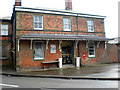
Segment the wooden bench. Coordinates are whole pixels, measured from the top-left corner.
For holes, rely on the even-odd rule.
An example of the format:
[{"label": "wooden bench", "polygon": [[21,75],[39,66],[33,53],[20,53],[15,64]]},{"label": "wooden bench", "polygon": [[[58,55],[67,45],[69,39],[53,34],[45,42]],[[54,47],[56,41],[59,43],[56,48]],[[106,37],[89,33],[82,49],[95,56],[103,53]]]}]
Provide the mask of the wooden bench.
[{"label": "wooden bench", "polygon": [[59,61],[45,61],[47,62],[42,62],[43,66],[43,70],[44,69],[46,64],[55,64],[56,63],[58,67]]}]

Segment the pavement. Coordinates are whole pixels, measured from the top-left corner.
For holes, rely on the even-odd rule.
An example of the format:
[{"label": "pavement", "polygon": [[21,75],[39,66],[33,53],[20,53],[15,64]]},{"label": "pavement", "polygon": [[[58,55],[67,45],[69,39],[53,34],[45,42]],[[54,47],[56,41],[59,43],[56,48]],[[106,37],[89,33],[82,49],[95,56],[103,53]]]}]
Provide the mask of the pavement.
[{"label": "pavement", "polygon": [[117,63],[113,63],[115,64],[101,64],[97,65],[99,64],[92,66],[83,66],[79,68],[71,67],[65,67],[62,69],[47,69],[49,70],[45,69],[40,71],[19,72],[16,72],[15,70],[8,68],[2,68],[2,71],[0,71],[1,76],[2,75],[6,75],[10,77],[12,76],[21,77],[33,77],[46,78],[67,79],[85,79],[100,80],[120,80],[119,76],[118,75],[119,71],[120,73],[119,68],[119,67]]}]

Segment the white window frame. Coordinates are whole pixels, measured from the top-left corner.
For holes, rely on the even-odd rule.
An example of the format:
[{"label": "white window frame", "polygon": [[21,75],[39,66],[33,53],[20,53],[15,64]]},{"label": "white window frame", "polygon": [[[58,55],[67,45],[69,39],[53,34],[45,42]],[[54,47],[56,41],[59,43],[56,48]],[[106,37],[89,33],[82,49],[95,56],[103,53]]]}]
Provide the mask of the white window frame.
[{"label": "white window frame", "polygon": [[[7,24],[1,24],[1,33],[0,31],[1,35],[8,36],[9,32],[9,25]],[[6,26],[8,27],[4,29],[3,29],[3,25]],[[5,34],[2,33],[3,31],[4,33]]]},{"label": "white window frame", "polygon": [[[43,16],[41,15],[38,16],[34,16],[34,29],[37,30],[43,30]],[[42,28],[39,28],[39,26],[35,27],[35,23],[42,23]],[[37,19],[40,17],[41,17],[41,21],[39,20],[38,19],[36,22],[35,17],[37,17]]]},{"label": "white window frame", "polygon": [[[91,57],[95,57],[95,43],[94,42],[90,42],[88,45],[88,56]],[[91,49],[90,46],[92,43],[93,47],[94,53],[93,51],[94,55],[90,55],[89,49],[90,50]]]},{"label": "white window frame", "polygon": [[[65,31],[71,31],[71,19],[70,18],[63,18],[63,29]],[[70,29],[65,29],[64,25],[65,27],[65,25],[69,25],[70,27]],[[69,23],[64,23],[64,21],[65,19],[69,19]]]},{"label": "white window frame", "polygon": [[39,60],[44,60],[45,58],[45,54],[44,50],[45,52],[44,43],[43,41],[34,41],[34,49],[35,47],[35,42],[41,42],[43,45],[43,49],[44,57],[42,58],[35,58],[34,56],[34,61]]},{"label": "white window frame", "polygon": [[[87,28],[88,32],[94,32],[94,22],[93,20],[87,20]],[[93,28],[93,29],[89,29],[89,28]]]}]

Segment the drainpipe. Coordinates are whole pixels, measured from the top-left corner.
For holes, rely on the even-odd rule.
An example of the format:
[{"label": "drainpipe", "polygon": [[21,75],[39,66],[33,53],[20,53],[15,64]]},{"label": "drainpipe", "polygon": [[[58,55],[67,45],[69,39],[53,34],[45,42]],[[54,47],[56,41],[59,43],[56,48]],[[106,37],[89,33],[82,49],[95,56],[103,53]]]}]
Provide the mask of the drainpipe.
[{"label": "drainpipe", "polygon": [[11,51],[12,49],[11,53],[11,57],[12,61],[11,59],[12,63],[12,67],[14,67],[14,63],[13,56],[13,17],[11,20],[12,29],[11,36]]},{"label": "drainpipe", "polygon": [[77,30],[77,36],[79,32],[78,31],[78,14],[77,14],[76,18]]},{"label": "drainpipe", "polygon": [[[78,26],[78,13],[76,17],[77,31],[77,35],[79,35]],[[78,48],[78,57],[80,57],[79,48],[79,41],[77,46]]]},{"label": "drainpipe", "polygon": [[[76,17],[77,30],[77,35],[79,35],[78,26],[78,13]],[[79,41],[77,46],[78,48],[78,57],[80,57],[79,45]],[[81,65],[81,58],[80,60],[80,67]]]},{"label": "drainpipe", "polygon": [[[16,65],[17,67],[16,62],[17,62],[16,59],[17,61],[16,56],[16,12],[14,10],[15,22],[15,28],[14,35],[15,43],[14,41],[15,45],[15,71],[16,69]],[[15,8],[14,7],[14,9],[15,9]]]}]

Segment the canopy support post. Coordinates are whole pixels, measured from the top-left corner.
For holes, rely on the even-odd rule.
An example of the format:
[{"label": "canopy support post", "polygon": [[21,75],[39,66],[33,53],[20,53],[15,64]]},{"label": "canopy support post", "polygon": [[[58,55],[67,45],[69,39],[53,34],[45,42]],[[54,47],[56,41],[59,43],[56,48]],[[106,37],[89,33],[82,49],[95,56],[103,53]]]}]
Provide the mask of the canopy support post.
[{"label": "canopy support post", "polygon": [[100,40],[97,44],[97,48],[99,48],[100,42],[101,42]]},{"label": "canopy support post", "polygon": [[48,49],[49,38],[46,42],[46,49]]},{"label": "canopy support post", "polygon": [[86,48],[88,48],[89,41],[86,41]]},{"label": "canopy support post", "polygon": [[61,52],[62,51],[61,48],[62,40],[59,40],[59,51]]},{"label": "canopy support post", "polygon": [[32,49],[33,39],[31,39],[30,49]]}]

